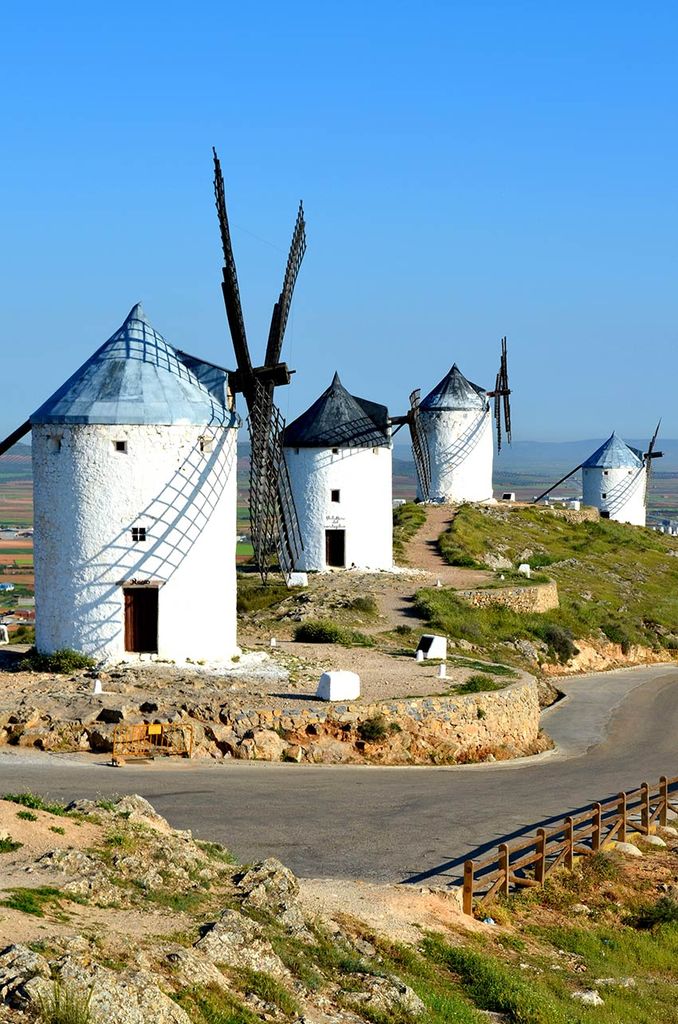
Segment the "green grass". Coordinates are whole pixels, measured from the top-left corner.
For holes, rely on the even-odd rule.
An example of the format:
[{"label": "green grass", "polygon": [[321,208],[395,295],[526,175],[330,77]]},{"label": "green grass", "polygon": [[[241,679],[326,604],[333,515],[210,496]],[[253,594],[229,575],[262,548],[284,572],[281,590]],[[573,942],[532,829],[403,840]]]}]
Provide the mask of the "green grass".
[{"label": "green grass", "polygon": [[64,805],[60,803],[47,801],[40,796],[29,792],[21,793],[7,793],[2,796],[2,799],[31,809],[44,811],[57,816],[64,816],[68,813]]},{"label": "green grass", "polygon": [[69,674],[75,671],[94,667],[96,661],[89,656],[73,650],[65,648],[48,655],[40,654],[35,648],[31,648],[20,661],[19,667],[23,672],[28,670],[61,674]]},{"label": "green grass", "polygon": [[208,841],[196,840],[195,843],[210,859],[223,864],[234,865],[239,864],[238,858],[229,850],[217,843]]},{"label": "green grass", "polygon": [[2,837],[0,840],[0,854],[5,853],[10,853],[14,852],[23,846],[22,842],[15,841],[8,837]]},{"label": "green grass", "polygon": [[16,815],[18,819],[34,822],[38,820],[38,816],[34,812],[27,810],[18,811]]},{"label": "green grass", "polygon": [[44,917],[44,905],[58,903],[63,900],[78,903],[85,903],[82,898],[50,886],[43,886],[31,889],[23,887],[14,888],[7,890],[10,896],[0,901],[0,906],[19,911],[33,916]]},{"label": "green grass", "polygon": [[242,969],[235,972],[235,980],[237,987],[247,995],[254,995],[266,1002],[272,1004],[286,1016],[298,1016],[300,1012],[299,1003],[288,988],[267,972],[248,969]]},{"label": "green grass", "polygon": [[534,978],[521,977],[520,973],[495,958],[465,947],[455,947],[448,945],[439,937],[429,937],[424,944],[426,955],[433,962],[447,967],[458,979],[462,988],[477,1006],[483,1010],[506,1014],[511,1024],[565,1024],[579,1020],[579,1014],[575,1011],[568,1013],[558,1006],[546,987]]},{"label": "green grass", "polygon": [[474,674],[463,683],[454,688],[454,692],[461,694],[466,694],[493,691],[502,689],[505,684],[496,681],[483,674]]},{"label": "green grass", "polygon": [[472,669],[476,671],[493,675],[514,678],[518,678],[518,673],[511,667],[501,664],[488,663],[472,659],[455,656],[448,656],[448,661],[454,664],[455,667],[464,667]]},{"label": "green grass", "polygon": [[66,986],[58,980],[53,980],[52,989],[48,996],[39,996],[37,1003],[39,1024],[88,1024],[91,1020],[90,1005],[92,994],[92,989],[84,992],[77,988]]},{"label": "green grass", "polygon": [[249,1010],[242,1002],[229,992],[215,986],[203,987],[195,987],[179,992],[174,998],[196,1024],[261,1024],[261,1018]]},{"label": "green grass", "polygon": [[296,627],[294,633],[294,641],[309,643],[340,644],[344,646],[358,646],[369,647],[374,645],[373,638],[359,631],[347,628],[329,620],[308,620]]},{"label": "green grass", "polygon": [[522,614],[500,604],[483,608],[471,606],[451,590],[444,588],[425,588],[415,593],[414,610],[425,620],[433,631],[442,633],[453,639],[464,639],[489,652],[499,654],[499,645],[512,643],[516,638],[539,640],[547,645],[551,660],[565,661],[577,652],[570,629],[553,620],[558,617],[558,610],[551,613],[540,614],[536,613]]},{"label": "green grass", "polygon": [[271,582],[264,586],[258,576],[248,575],[239,575],[237,581],[237,609],[239,613],[250,613],[274,608],[295,591],[289,589],[283,584]]},{"label": "green grass", "polygon": [[[449,619],[452,636],[465,637],[473,642],[504,641],[519,636],[546,640],[557,658],[565,652],[561,636],[548,637],[549,626],[576,639],[599,635],[628,648],[635,643],[659,649],[678,650],[678,559],[667,554],[678,547],[674,539],[649,530],[609,521],[572,523],[543,508],[534,507],[499,510],[462,506],[439,544],[447,559],[457,564],[455,551],[466,562],[481,564],[485,553],[500,553],[517,564],[526,548],[534,553],[526,559],[534,567],[549,565],[549,576],[558,583],[561,607],[540,616],[505,614],[498,609],[471,609],[467,606],[434,607],[428,591],[421,592],[420,610],[428,608],[441,625]],[[467,616],[466,630],[460,620]]]},{"label": "green grass", "polygon": [[426,511],[424,507],[413,502],[407,502],[406,504],[396,507],[393,512],[393,550],[394,560],[401,564],[406,561],[405,547],[408,542],[426,521]]}]

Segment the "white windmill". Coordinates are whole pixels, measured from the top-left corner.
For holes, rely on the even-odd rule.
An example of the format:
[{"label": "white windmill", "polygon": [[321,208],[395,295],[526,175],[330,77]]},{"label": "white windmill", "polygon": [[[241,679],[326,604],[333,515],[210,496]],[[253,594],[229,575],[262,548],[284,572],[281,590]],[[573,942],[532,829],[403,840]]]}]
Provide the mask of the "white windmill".
[{"label": "white windmill", "polygon": [[[236,653],[236,586],[235,573],[237,420],[225,370],[175,349],[149,324],[140,305],[135,305],[121,327],[0,448],[0,453],[30,430],[32,434],[35,527],[34,540],[37,649],[45,654],[69,647],[108,663],[154,656],[168,661],[226,659]],[[199,608],[191,607],[199,595]]]},{"label": "white windmill", "polygon": [[664,453],[654,450],[660,425],[658,424],[646,452],[631,447],[615,432],[582,463],[535,499],[535,503],[541,500],[580,469],[582,473],[583,504],[599,509],[602,518],[635,525],[645,526],[653,460],[662,457]]},{"label": "white windmill", "polygon": [[[417,494],[418,500],[455,503],[491,501],[492,496],[493,441],[492,436],[492,418],[495,422],[498,452],[502,443],[502,419],[507,440],[511,441],[510,389],[508,383],[506,338],[502,338],[500,367],[494,390],[489,391],[469,381],[455,363],[442,380],[421,401],[419,390],[410,395],[410,411],[404,416],[391,418],[397,429],[406,422],[409,426],[418,481]],[[494,397],[494,410],[490,403]]]},{"label": "white windmill", "polygon": [[336,372],[330,386],[303,414],[287,426],[283,434],[283,449],[303,547],[295,563],[297,571],[321,571],[329,568],[388,569],[392,568],[392,445],[387,407],[349,394]]}]

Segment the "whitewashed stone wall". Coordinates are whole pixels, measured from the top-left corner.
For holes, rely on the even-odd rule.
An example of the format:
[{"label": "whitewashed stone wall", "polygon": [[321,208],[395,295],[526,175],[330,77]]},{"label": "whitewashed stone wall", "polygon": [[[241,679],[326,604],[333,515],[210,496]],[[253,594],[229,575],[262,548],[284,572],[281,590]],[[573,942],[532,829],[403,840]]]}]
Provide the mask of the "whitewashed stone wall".
[{"label": "whitewashed stone wall", "polygon": [[616,521],[642,526],[646,525],[645,493],[646,479],[645,466],[637,467],[617,467],[606,470],[599,467],[589,467],[582,469],[583,491],[583,504],[609,512],[609,518]]},{"label": "whitewashed stone wall", "polygon": [[[392,567],[392,452],[391,447],[326,449],[308,448],[286,448],[285,453],[304,549],[296,568],[300,571],[323,571],[326,567],[325,530],[330,529],[345,529],[345,551],[346,565],[364,569],[388,569]],[[340,490],[340,502],[331,501],[331,490]]]},{"label": "whitewashed stone wall", "polygon": [[[79,425],[75,426],[35,426],[32,431],[35,519],[36,645],[42,653],[68,647],[108,662],[139,657],[125,654],[122,581],[147,580],[159,582],[158,658],[176,661],[229,658],[237,651],[235,557],[236,517],[236,429],[193,426],[119,426]],[[131,527],[146,527],[146,543],[132,543]],[[212,438],[212,451],[201,452],[200,438]],[[127,441],[127,452],[115,452],[114,441]]]},{"label": "whitewashed stone wall", "polygon": [[451,502],[486,501],[492,498],[493,441],[491,415],[489,409],[483,410],[425,410],[420,413],[420,421],[427,438],[430,455],[431,481],[430,500]]}]

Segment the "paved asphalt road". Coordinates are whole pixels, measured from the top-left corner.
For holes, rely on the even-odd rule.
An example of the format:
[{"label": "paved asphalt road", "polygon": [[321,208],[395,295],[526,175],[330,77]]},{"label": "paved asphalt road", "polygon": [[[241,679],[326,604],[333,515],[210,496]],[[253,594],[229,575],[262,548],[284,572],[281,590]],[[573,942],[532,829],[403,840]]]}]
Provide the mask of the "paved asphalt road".
[{"label": "paved asphalt road", "polygon": [[444,768],[388,768],[353,766],[305,766],[240,762],[159,764],[114,769],[104,765],[104,758],[16,751],[0,753],[0,792],[30,790],[61,799],[132,791],[142,794],[177,827],[193,829],[197,836],[222,841],[245,861],[276,855],[301,876],[359,878],[381,881],[413,881],[440,885],[458,877],[465,858],[527,829],[645,781],[654,783],[661,774],[678,775],[678,667],[655,666],[573,679],[561,684],[568,698],[543,714],[543,726],[557,742],[557,750],[538,757],[499,764]]}]

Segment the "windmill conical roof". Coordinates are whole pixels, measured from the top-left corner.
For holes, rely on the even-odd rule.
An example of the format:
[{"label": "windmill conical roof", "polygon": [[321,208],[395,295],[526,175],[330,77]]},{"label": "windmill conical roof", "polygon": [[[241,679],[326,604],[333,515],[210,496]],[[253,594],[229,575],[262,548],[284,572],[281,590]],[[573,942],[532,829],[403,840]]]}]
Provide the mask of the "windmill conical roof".
[{"label": "windmill conical roof", "polygon": [[420,410],[464,410],[485,409],[487,405],[486,391],[466,378],[455,363],[445,376],[421,402]]},{"label": "windmill conical roof", "polygon": [[140,304],[135,304],[120,328],[30,417],[33,424],[208,424],[233,425],[237,419],[229,405],[227,371],[175,349],[151,326]]},{"label": "windmill conical roof", "polygon": [[387,445],[389,441],[388,411],[385,406],[351,395],[342,384],[336,372],[333,380],[324,393],[299,417],[286,428],[284,434],[284,446],[289,447],[351,447],[360,446],[373,447]]},{"label": "windmill conical roof", "polygon": [[643,463],[642,453],[626,444],[623,439],[614,432],[582,465],[583,468],[605,468],[640,467]]}]

